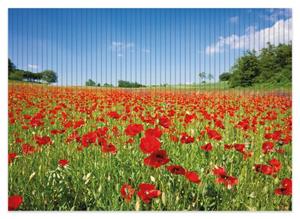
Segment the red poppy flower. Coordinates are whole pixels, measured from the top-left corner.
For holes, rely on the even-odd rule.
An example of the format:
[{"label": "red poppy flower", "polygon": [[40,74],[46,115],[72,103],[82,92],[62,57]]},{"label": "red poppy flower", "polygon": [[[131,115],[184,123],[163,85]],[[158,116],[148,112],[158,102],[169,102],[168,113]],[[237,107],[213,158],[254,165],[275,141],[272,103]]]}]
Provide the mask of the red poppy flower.
[{"label": "red poppy flower", "polygon": [[101,152],[107,153],[108,152],[114,154],[118,153],[117,152],[117,148],[112,144],[111,143],[107,144],[102,145],[101,149],[103,151]]},{"label": "red poppy flower", "polygon": [[286,137],[281,139],[281,141],[283,144],[287,144],[291,143],[292,139],[292,136],[288,135],[286,135]]},{"label": "red poppy flower", "polygon": [[129,124],[125,130],[125,134],[132,137],[135,136],[143,131],[143,125],[139,124],[130,124],[130,126]]},{"label": "red poppy flower", "polygon": [[157,127],[153,128],[150,128],[145,131],[145,136],[152,136],[158,138],[160,138],[162,134],[162,131]]},{"label": "red poppy flower", "polygon": [[241,153],[245,153],[245,144],[237,144],[237,143],[233,145],[236,151],[240,152]]},{"label": "red poppy flower", "polygon": [[271,139],[275,141],[279,141],[281,137],[282,133],[281,131],[274,131],[273,133],[269,133],[265,134],[265,138],[267,139]]},{"label": "red poppy flower", "polygon": [[247,130],[250,128],[250,123],[249,119],[243,119],[243,120],[239,122],[236,126],[236,127],[241,128],[241,129],[246,131]]},{"label": "red poppy flower", "polygon": [[211,143],[208,143],[202,146],[200,146],[200,150],[201,149],[207,152],[211,151],[212,149],[213,148]]},{"label": "red poppy flower", "polygon": [[69,161],[65,159],[62,159],[58,161],[58,164],[62,167],[64,167],[68,165]]},{"label": "red poppy flower", "polygon": [[137,193],[138,195],[144,203],[148,204],[153,198],[156,198],[160,196],[161,192],[154,187],[156,186],[151,184],[145,183],[141,183],[139,186],[139,191]]},{"label": "red poppy flower", "polygon": [[84,125],[85,123],[83,119],[81,119],[79,120],[74,122],[74,124],[73,128],[76,129]]},{"label": "red poppy flower", "polygon": [[105,137],[107,133],[108,129],[108,127],[100,127],[102,128],[98,128],[95,132],[98,137]]},{"label": "red poppy flower", "polygon": [[223,184],[228,188],[230,188],[235,185],[238,184],[238,180],[237,178],[232,176],[227,176],[228,175],[224,176],[221,176],[216,179],[216,182],[222,184]]},{"label": "red poppy flower", "polygon": [[186,179],[190,180],[189,181],[197,184],[201,182],[200,178],[197,173],[198,172],[192,171],[187,171],[185,174]]},{"label": "red poppy flower", "polygon": [[255,167],[256,172],[260,172],[266,175],[272,175],[273,173],[273,168],[271,166],[263,164],[257,164],[253,167]]},{"label": "red poppy flower", "polygon": [[9,153],[8,156],[8,163],[12,163],[17,156],[17,154],[15,153]]},{"label": "red poppy flower", "polygon": [[218,176],[227,175],[225,168],[221,167],[217,167],[213,169],[213,174]]},{"label": "red poppy flower", "polygon": [[44,123],[41,118],[37,118],[33,117],[30,121],[31,122],[29,122],[32,127],[37,127],[45,125],[44,124]]},{"label": "red poppy flower", "polygon": [[273,168],[273,172],[275,173],[279,172],[281,168],[281,164],[279,160],[275,159],[273,159],[269,161],[269,163],[272,167]]},{"label": "red poppy flower", "polygon": [[123,184],[120,191],[122,197],[124,198],[126,202],[130,202],[135,192],[134,188],[131,185],[127,184]]},{"label": "red poppy flower", "polygon": [[53,129],[55,130],[51,130],[50,133],[53,135],[61,134],[65,132],[65,130],[61,130]]},{"label": "red poppy flower", "polygon": [[193,119],[197,118],[196,114],[186,114],[184,120],[185,124],[186,124],[190,123]]},{"label": "red poppy flower", "polygon": [[224,148],[225,150],[229,150],[233,148],[234,146],[231,144],[224,144]]},{"label": "red poppy flower", "polygon": [[16,143],[22,143],[24,140],[20,138],[16,138]]},{"label": "red poppy flower", "polygon": [[215,119],[214,122],[215,122],[215,126],[216,126],[222,129],[225,129],[225,127],[221,120]]},{"label": "red poppy flower", "polygon": [[8,210],[11,211],[18,209],[21,204],[22,204],[23,200],[22,196],[16,195],[12,195],[14,196],[10,196],[8,199]]},{"label": "red poppy flower", "polygon": [[281,163],[277,159],[273,159],[269,161],[269,165],[261,164],[256,164],[254,167],[257,172],[260,172],[266,175],[273,175],[280,171],[281,167]]},{"label": "red poppy flower", "polygon": [[120,115],[116,112],[115,111],[111,111],[110,113],[109,111],[107,115],[111,118],[118,119],[122,116]]},{"label": "red poppy flower", "polygon": [[41,146],[44,145],[51,143],[51,138],[47,136],[35,136],[36,143]]},{"label": "red poppy flower", "polygon": [[217,140],[221,140],[222,138],[222,136],[215,130],[207,129],[207,133],[209,138],[212,139]]},{"label": "red poppy flower", "polygon": [[160,149],[161,144],[157,138],[150,135],[146,135],[148,136],[142,138],[140,144],[140,149],[141,149],[143,153],[148,154],[146,153],[151,153]]},{"label": "red poppy flower", "polygon": [[166,168],[170,173],[178,175],[185,175],[186,170],[181,166],[179,165],[169,165],[171,166],[167,166]]},{"label": "red poppy flower", "polygon": [[217,176],[216,181],[216,183],[224,184],[227,188],[230,188],[235,185],[238,184],[238,179],[236,177],[230,176],[227,173],[224,167],[218,167],[213,169],[213,174]]},{"label": "red poppy flower", "polygon": [[274,145],[274,143],[272,142],[266,141],[268,142],[264,142],[262,146],[262,150],[265,155],[267,153],[273,151]]},{"label": "red poppy flower", "polygon": [[170,140],[173,142],[177,143],[179,140],[179,138],[178,137],[174,135],[170,135]]},{"label": "red poppy flower", "polygon": [[194,141],[194,137],[190,136],[186,133],[182,133],[180,140],[182,144],[187,144],[195,142]]},{"label": "red poppy flower", "polygon": [[113,134],[118,137],[120,136],[120,134],[119,130],[117,126],[114,126],[112,129]]},{"label": "red poppy flower", "polygon": [[98,137],[96,132],[90,132],[88,133],[87,133],[83,135],[82,136],[81,142],[84,147],[88,147],[91,144],[96,143]]},{"label": "red poppy flower", "polygon": [[277,195],[292,195],[292,180],[287,178],[286,178],[282,180],[281,183],[281,187],[278,188],[274,190],[274,193]]},{"label": "red poppy flower", "polygon": [[169,159],[165,150],[158,150],[150,154],[150,156],[146,157],[144,160],[144,164],[152,167],[157,168],[169,162]]},{"label": "red poppy flower", "polygon": [[22,147],[22,151],[24,155],[29,154],[33,154],[35,152],[35,148],[33,147],[29,144],[23,144]]},{"label": "red poppy flower", "polygon": [[161,116],[163,117],[160,117],[159,122],[159,124],[165,128],[169,128],[171,124],[171,122],[169,118],[165,116]]}]

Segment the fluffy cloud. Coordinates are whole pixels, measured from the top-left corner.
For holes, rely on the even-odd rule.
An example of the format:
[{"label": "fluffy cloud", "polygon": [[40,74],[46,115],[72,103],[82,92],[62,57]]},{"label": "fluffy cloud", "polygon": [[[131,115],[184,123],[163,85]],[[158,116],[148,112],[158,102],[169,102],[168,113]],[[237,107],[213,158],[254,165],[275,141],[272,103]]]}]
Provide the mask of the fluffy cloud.
[{"label": "fluffy cloud", "polygon": [[238,23],[239,19],[239,17],[237,16],[232,16],[234,17],[230,17],[229,20],[230,23],[234,24]]},{"label": "fluffy cloud", "polygon": [[28,67],[32,69],[37,69],[38,67],[38,65],[34,64],[28,64]]},{"label": "fluffy cloud", "polygon": [[129,42],[113,41],[111,47],[113,51],[117,51],[118,52],[126,50],[134,47],[134,43],[130,42]]},{"label": "fluffy cloud", "polygon": [[280,43],[287,43],[292,40],[292,18],[287,19],[281,19],[276,22],[271,26],[267,28],[258,30],[253,26],[246,28],[244,35],[239,35],[235,34],[229,35],[231,36],[223,37],[224,36],[219,37],[218,41],[206,47],[206,54],[213,54],[223,52],[227,49],[237,49],[254,50],[258,51],[266,46],[269,41],[272,44],[277,45]]},{"label": "fluffy cloud", "polygon": [[281,19],[286,19],[291,17],[292,15],[292,10],[287,8],[282,8],[284,9],[269,9],[267,14],[261,15],[260,17],[265,19],[267,21],[275,22]]},{"label": "fluffy cloud", "polygon": [[123,58],[121,57],[125,56],[126,52],[131,51],[132,51],[132,50],[135,46],[135,44],[131,42],[114,41],[111,44],[111,50],[117,54],[117,57]]}]

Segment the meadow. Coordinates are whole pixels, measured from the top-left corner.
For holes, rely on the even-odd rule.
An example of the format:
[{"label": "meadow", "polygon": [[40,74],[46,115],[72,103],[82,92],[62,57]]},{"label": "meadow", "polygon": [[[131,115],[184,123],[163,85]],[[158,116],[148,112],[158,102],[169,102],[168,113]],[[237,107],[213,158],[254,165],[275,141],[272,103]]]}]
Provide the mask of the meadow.
[{"label": "meadow", "polygon": [[290,211],[292,207],[292,101],[290,91],[280,92],[268,89],[255,91],[232,89],[175,89],[177,87],[133,89],[72,87],[60,87],[19,83],[9,83],[9,137],[8,142],[9,182],[9,210],[143,210],[157,210],[228,211],[232,210],[255,211]]}]

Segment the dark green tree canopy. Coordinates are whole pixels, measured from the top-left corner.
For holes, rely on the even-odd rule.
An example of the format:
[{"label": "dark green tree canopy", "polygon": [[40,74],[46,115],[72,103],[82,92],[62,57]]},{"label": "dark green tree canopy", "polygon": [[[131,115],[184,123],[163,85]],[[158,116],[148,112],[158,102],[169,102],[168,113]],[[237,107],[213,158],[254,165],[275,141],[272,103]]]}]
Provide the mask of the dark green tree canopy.
[{"label": "dark green tree canopy", "polygon": [[9,58],[8,60],[8,73],[10,74],[14,71],[16,70],[16,66],[15,65]]},{"label": "dark green tree canopy", "polygon": [[134,88],[145,87],[145,85],[140,84],[136,82],[132,82],[121,80],[119,80],[118,83],[118,87],[129,88]]},{"label": "dark green tree canopy", "polygon": [[96,86],[96,82],[91,79],[90,78],[87,82],[86,80],[86,86]]},{"label": "dark green tree canopy", "polygon": [[44,71],[43,71],[39,74],[42,74],[42,78],[41,79],[46,82],[49,83],[56,83],[57,81],[57,75],[54,71],[50,70],[46,70]]},{"label": "dark green tree canopy", "polygon": [[[230,74],[229,83],[231,87],[235,87],[239,86],[244,87],[251,86],[255,83],[290,83],[292,80],[292,44],[280,44],[276,46],[272,45],[269,43],[267,47],[262,49],[259,54],[254,51],[248,52],[243,56],[238,59],[235,64],[231,69]],[[221,74],[220,79],[221,81]]]},{"label": "dark green tree canopy", "polygon": [[219,76],[219,80],[222,81],[228,81],[230,78],[231,74],[229,72],[225,72],[223,73]]},{"label": "dark green tree canopy", "polygon": [[8,79],[11,80],[25,81],[39,83],[42,81],[43,81],[49,84],[52,83],[56,83],[58,80],[57,74],[53,71],[51,70],[47,70],[37,73],[33,73],[33,72],[20,69],[16,68],[16,67],[13,62],[9,59],[8,60],[8,72],[9,70]]}]

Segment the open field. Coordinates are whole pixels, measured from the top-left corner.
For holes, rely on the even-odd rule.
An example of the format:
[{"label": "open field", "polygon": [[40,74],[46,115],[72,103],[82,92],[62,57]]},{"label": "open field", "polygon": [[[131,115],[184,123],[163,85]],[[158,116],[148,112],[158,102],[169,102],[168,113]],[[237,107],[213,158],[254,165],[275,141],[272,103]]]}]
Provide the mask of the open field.
[{"label": "open field", "polygon": [[290,88],[281,93],[276,90],[262,89],[257,92],[253,90],[226,89],[221,92],[217,90],[185,89],[136,89],[60,87],[19,83],[9,83],[9,197],[19,197],[12,203],[11,210],[196,210],[244,210],[248,211],[261,210],[291,210],[292,206],[292,136],[292,104]]}]

